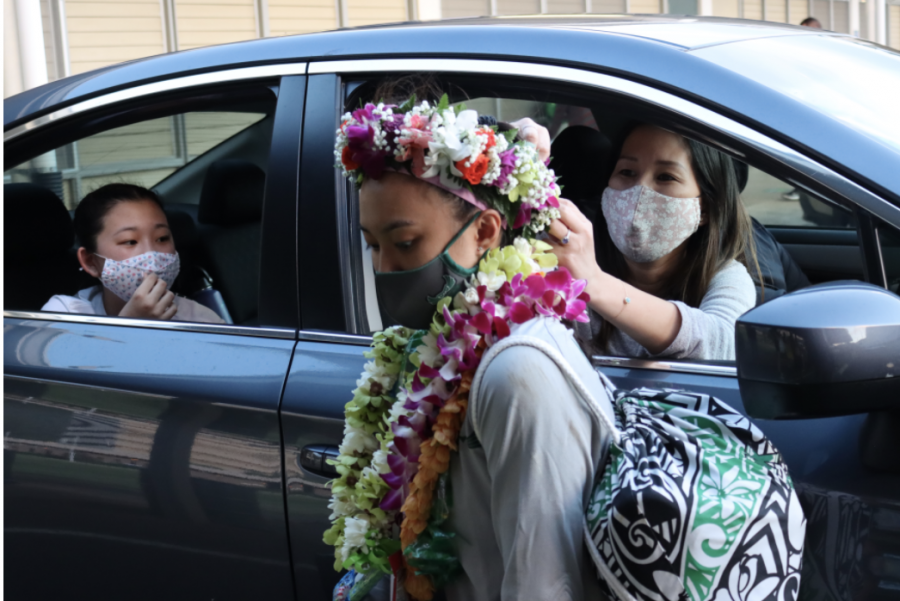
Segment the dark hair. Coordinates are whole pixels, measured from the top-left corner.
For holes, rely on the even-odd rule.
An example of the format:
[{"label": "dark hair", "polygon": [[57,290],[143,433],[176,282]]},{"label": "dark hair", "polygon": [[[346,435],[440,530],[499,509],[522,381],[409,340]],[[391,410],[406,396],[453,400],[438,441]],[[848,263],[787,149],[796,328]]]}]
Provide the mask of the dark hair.
[{"label": "dark hair", "polygon": [[79,244],[92,253],[96,251],[97,236],[103,231],[105,217],[112,208],[122,202],[150,201],[156,203],[162,210],[163,206],[157,194],[146,188],[136,185],[121,183],[111,183],[103,186],[87,194],[75,209],[74,220],[74,228]]},{"label": "dark hair", "polygon": [[[679,300],[692,307],[698,307],[706,293],[714,276],[732,261],[737,260],[762,281],[752,234],[752,223],[741,199],[737,174],[731,157],[704,144],[684,137],[690,156],[692,171],[699,185],[707,220],[687,241],[684,259],[665,281],[661,297],[668,300]],[[629,272],[624,257],[610,237],[606,220],[600,211],[595,229],[598,263],[603,270],[623,280]],[[597,342],[606,352],[614,327],[608,320],[604,320]],[[644,124],[635,124],[626,130],[617,150],[612,156],[612,161],[617,161],[625,142],[634,130]]]},{"label": "dark hair", "polygon": [[799,24],[802,26],[810,26],[814,23],[819,25],[821,28],[821,22],[820,24],[819,20],[814,17],[811,16],[806,18]]}]

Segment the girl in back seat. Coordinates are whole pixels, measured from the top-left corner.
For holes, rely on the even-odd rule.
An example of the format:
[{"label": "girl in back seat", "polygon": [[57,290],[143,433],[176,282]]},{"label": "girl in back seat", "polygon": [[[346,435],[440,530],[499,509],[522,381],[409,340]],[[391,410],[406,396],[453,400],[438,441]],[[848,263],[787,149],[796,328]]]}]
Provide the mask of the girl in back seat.
[{"label": "girl in back seat", "polygon": [[155,193],[140,186],[116,183],[104,186],[88,194],[75,210],[74,227],[81,246],[78,250],[78,260],[85,271],[103,284],[80,290],[76,296],[55,295],[42,307],[43,311],[104,315],[148,319],[216,323],[225,323],[214,311],[196,302],[176,295],[169,290],[179,272],[180,261],[161,201]]}]

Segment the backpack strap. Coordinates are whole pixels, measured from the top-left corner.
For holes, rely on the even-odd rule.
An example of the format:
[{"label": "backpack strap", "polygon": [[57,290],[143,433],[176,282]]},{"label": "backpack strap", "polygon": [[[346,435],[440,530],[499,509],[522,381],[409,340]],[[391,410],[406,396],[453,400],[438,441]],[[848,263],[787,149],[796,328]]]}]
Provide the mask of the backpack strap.
[{"label": "backpack strap", "polygon": [[[482,377],[492,361],[503,351],[514,346],[525,346],[538,349],[554,362],[572,386],[587,404],[589,409],[610,432],[614,443],[619,444],[621,434],[611,419],[602,409],[600,405],[568,362],[556,349],[541,339],[530,336],[519,335],[507,337],[493,346],[485,352],[472,383],[469,396],[469,407],[468,414],[472,422],[473,429],[477,438],[482,439],[480,428],[475,417],[476,413],[474,409],[480,390]],[[613,400],[615,388],[606,376],[595,370],[609,394]]]}]

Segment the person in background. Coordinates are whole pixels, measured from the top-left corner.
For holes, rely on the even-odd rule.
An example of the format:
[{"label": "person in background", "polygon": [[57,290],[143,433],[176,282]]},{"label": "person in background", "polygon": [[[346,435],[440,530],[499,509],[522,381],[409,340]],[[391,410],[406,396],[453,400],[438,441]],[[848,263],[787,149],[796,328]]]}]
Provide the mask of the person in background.
[{"label": "person in background", "polygon": [[161,201],[155,193],[140,186],[118,183],[106,185],[88,194],[75,209],[74,226],[79,243],[78,259],[84,271],[100,280],[101,284],[79,291],[76,296],[55,295],[42,307],[44,311],[119,316],[158,320],[170,320],[215,323],[225,323],[216,313],[195,301],[176,296],[170,289],[180,270],[180,261]]},{"label": "person in background", "polygon": [[662,128],[642,123],[625,135],[613,173],[602,196],[602,215],[597,215],[599,244],[595,255],[594,226],[571,202],[560,198],[561,218],[550,225],[550,240],[561,265],[567,267],[574,277],[586,280],[592,322],[585,332],[578,323],[577,335],[592,353],[631,357],[667,357],[706,360],[733,360],[735,356],[734,330],[737,317],[756,305],[756,289],[747,268],[760,272],[751,235],[751,221],[740,199],[737,179],[731,158],[716,150]]},{"label": "person in background", "polygon": [[821,23],[814,17],[810,16],[803,20],[800,24],[802,26],[819,29],[823,29]]}]

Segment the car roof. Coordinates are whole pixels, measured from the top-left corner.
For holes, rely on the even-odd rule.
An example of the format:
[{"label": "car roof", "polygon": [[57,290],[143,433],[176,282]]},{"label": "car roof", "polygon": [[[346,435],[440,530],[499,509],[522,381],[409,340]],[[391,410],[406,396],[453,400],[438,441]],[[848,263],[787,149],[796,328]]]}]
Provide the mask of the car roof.
[{"label": "car roof", "polygon": [[[789,35],[812,35],[811,29],[781,24],[735,19],[670,15],[540,15],[534,16],[468,18],[425,22],[405,22],[255,40],[201,48],[138,59],[58,80],[4,100],[4,129],[9,129],[46,113],[104,93],[178,76],[238,67],[293,61],[386,56],[513,56],[557,63],[571,63],[575,55],[557,50],[599,43],[613,51],[606,53],[608,57],[642,47],[641,56],[659,54],[658,60],[663,60],[664,50],[682,52],[702,47],[751,39]],[[521,44],[522,36],[547,40],[545,44]],[[611,59],[606,66],[616,70],[630,68]],[[459,43],[464,36],[468,43]]]},{"label": "car roof", "polygon": [[[753,127],[767,135],[828,164],[832,168],[863,185],[874,185],[878,192],[900,204],[900,173],[893,169],[897,154],[851,127],[741,73],[717,64],[710,55],[754,39],[754,44],[786,38],[844,44],[849,36],[798,26],[724,18],[663,15],[542,16],[464,19],[390,24],[264,39],[195,49],[137,60],[66,78],[4,100],[4,127],[5,131],[63,107],[110,92],[182,76],[243,67],[302,62],[388,58],[454,58],[500,60],[548,64],[605,73],[648,84],[700,104]],[[789,56],[779,56],[772,70],[800,70]]]}]

